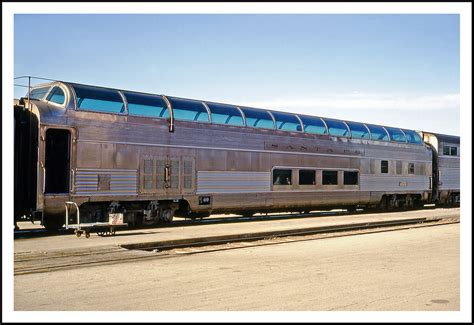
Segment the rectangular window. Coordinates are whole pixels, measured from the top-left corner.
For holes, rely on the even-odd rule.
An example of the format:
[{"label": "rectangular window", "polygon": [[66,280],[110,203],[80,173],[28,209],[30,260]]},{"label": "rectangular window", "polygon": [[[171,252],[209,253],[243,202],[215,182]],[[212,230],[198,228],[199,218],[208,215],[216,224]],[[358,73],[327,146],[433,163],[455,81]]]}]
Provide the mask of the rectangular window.
[{"label": "rectangular window", "polygon": [[338,172],[336,171],[322,171],[322,181],[323,185],[337,185],[338,183],[338,178],[337,176]]},{"label": "rectangular window", "polygon": [[299,185],[316,185],[315,170],[299,170]]},{"label": "rectangular window", "polygon": [[384,160],[382,160],[381,163],[381,173],[388,173],[388,161]]},{"label": "rectangular window", "polygon": [[408,166],[408,174],[414,174],[415,172],[415,167],[414,163],[409,163]]},{"label": "rectangular window", "polygon": [[450,147],[450,155],[453,156],[457,156],[457,147]]},{"label": "rectangular window", "polygon": [[457,147],[453,146],[450,146],[447,145],[443,146],[443,155],[450,156],[456,156],[458,155],[457,151]]},{"label": "rectangular window", "polygon": [[293,184],[291,179],[292,173],[291,169],[276,169],[274,170],[273,171],[273,185],[289,185]]},{"label": "rectangular window", "polygon": [[358,185],[358,172],[356,171],[344,171],[344,185]]},{"label": "rectangular window", "polygon": [[450,147],[448,146],[443,146],[443,155],[450,155]]}]

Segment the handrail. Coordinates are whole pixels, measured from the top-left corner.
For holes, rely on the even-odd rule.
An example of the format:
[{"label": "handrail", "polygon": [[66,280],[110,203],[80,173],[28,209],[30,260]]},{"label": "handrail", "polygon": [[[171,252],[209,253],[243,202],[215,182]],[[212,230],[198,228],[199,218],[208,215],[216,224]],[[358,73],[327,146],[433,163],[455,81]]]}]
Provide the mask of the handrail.
[{"label": "handrail", "polygon": [[78,206],[77,203],[70,201],[66,201],[65,203],[66,215],[65,226],[66,224],[66,229],[69,229],[69,216],[68,205],[73,205],[76,207],[77,211],[77,227],[80,227],[80,211]]}]

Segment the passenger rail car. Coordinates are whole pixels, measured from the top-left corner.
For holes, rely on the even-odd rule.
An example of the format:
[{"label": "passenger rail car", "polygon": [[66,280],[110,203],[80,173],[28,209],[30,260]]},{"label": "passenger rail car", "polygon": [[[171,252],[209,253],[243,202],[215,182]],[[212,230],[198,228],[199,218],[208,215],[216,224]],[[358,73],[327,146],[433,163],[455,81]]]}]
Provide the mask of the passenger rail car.
[{"label": "passenger rail car", "polygon": [[232,213],[250,215],[259,212],[286,211],[309,211],[315,209],[370,207],[394,208],[401,207],[417,207],[434,200],[448,204],[459,202],[459,138],[392,127],[280,112],[247,107],[63,82],[52,82],[32,88],[27,97],[15,101],[15,220],[24,215],[41,220],[47,229],[62,227],[65,217],[65,201],[73,201],[79,205],[83,222],[106,221],[109,213],[122,213],[129,224],[151,225],[172,220],[173,216],[188,217],[202,217],[214,213]]}]

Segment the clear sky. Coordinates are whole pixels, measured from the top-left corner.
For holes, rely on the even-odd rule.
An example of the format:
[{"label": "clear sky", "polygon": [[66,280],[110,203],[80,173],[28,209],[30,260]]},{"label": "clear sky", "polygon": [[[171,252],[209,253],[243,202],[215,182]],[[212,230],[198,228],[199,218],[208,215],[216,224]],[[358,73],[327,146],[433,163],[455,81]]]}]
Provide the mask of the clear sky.
[{"label": "clear sky", "polygon": [[[84,15],[57,14],[51,15],[16,14],[14,21],[14,76],[29,75],[89,84],[287,111],[458,135],[460,126],[460,23],[458,14],[277,14],[251,14],[247,15],[217,14]],[[16,88],[15,97],[21,96],[25,89]]]}]

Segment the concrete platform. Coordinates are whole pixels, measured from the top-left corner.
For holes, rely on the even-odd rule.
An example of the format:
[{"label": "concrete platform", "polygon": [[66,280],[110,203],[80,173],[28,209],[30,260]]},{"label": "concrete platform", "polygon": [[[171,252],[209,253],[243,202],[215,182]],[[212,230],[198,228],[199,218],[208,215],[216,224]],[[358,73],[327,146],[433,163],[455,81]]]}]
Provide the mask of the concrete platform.
[{"label": "concrete platform", "polygon": [[369,222],[391,221],[418,218],[435,219],[439,218],[450,219],[460,219],[460,208],[445,209],[440,208],[401,212],[361,214],[330,216],[320,216],[300,218],[291,218],[279,220],[254,221],[216,224],[198,224],[190,226],[142,229],[117,231],[116,236],[104,237],[93,234],[88,238],[82,237],[78,238],[71,233],[46,237],[18,239],[14,240],[14,254],[33,252],[52,252],[87,249],[99,249],[127,244],[134,244],[185,239],[232,235],[259,233],[269,231],[275,231],[321,227],[336,226]]}]

